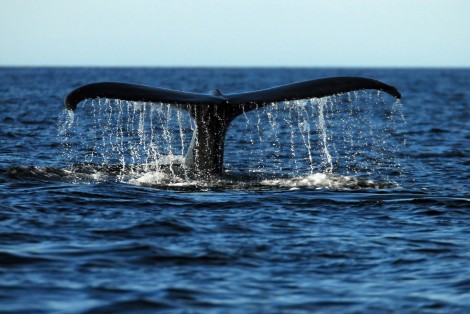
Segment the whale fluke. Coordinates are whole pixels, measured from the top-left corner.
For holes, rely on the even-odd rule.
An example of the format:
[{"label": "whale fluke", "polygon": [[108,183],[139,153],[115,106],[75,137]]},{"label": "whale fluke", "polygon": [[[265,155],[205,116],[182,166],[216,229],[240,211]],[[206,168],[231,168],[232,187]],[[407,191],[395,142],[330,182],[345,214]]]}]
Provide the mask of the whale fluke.
[{"label": "whale fluke", "polygon": [[157,103],[167,103],[172,104],[188,111],[195,120],[196,126],[187,156],[192,161],[191,166],[195,172],[203,175],[208,174],[220,174],[223,170],[224,141],[227,129],[232,120],[242,113],[265,106],[274,102],[324,97],[352,91],[371,89],[385,92],[397,98],[401,98],[399,91],[394,87],[373,79],[358,77],[334,77],[294,83],[256,91],[223,95],[218,88],[207,94],[185,92],[134,84],[114,82],[102,82],[85,85],[74,90],[65,97],[66,109],[75,110],[79,102],[85,99],[104,98]]}]

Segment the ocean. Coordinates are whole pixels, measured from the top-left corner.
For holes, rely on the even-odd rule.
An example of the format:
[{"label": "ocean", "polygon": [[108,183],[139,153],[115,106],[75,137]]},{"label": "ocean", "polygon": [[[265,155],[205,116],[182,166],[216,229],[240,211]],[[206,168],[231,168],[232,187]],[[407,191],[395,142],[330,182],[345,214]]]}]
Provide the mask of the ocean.
[{"label": "ocean", "polygon": [[[241,68],[4,68],[0,69],[0,313],[450,313],[470,312],[470,69]],[[227,94],[268,88],[279,85],[332,76],[359,76],[377,79],[396,87],[402,94],[400,101],[380,91],[362,91],[316,99],[272,104],[238,117],[226,134],[224,172],[222,176],[203,178],[192,175],[190,170],[179,166],[189,145],[194,124],[188,114],[169,105],[98,99],[82,101],[74,112],[65,110],[64,96],[81,85],[102,81],[122,81],[204,94],[216,88]]]}]

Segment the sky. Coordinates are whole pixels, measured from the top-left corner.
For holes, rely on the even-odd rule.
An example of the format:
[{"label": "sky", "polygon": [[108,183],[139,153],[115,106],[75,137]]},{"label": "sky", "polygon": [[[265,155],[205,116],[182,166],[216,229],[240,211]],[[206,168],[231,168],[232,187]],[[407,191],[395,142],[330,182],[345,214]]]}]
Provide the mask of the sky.
[{"label": "sky", "polygon": [[239,0],[0,0],[0,66],[209,66],[344,67],[470,67],[470,0]]}]

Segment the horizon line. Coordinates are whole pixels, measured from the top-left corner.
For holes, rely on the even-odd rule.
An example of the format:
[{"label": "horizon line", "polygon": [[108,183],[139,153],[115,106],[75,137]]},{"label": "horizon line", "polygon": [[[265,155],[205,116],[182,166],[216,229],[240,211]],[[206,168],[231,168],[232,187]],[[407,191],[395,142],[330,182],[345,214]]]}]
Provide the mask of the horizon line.
[{"label": "horizon line", "polygon": [[266,69],[270,68],[285,69],[470,69],[470,65],[398,65],[394,66],[388,65],[38,65],[0,64],[0,68],[161,68],[208,69],[219,68],[224,69]]}]

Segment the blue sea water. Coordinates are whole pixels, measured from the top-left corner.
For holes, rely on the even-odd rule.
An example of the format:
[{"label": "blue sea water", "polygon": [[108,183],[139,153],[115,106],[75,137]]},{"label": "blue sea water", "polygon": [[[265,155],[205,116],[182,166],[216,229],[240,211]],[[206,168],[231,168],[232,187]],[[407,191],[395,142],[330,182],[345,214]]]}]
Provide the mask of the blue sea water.
[{"label": "blue sea water", "polygon": [[[470,69],[331,69],[235,68],[0,68],[0,313],[293,313],[330,312],[353,313],[464,313],[470,311],[470,99]],[[260,89],[310,79],[341,75],[372,77],[397,87],[403,95],[400,103],[380,92],[358,92],[305,103],[285,104],[240,118],[227,133],[226,176],[214,180],[200,180],[184,176],[170,177],[150,166],[156,162],[149,153],[159,136],[173,143],[158,154],[181,154],[190,139],[191,120],[169,133],[159,124],[144,124],[157,116],[147,105],[98,100],[82,102],[72,118],[64,109],[63,98],[75,87],[97,81],[123,81],[195,92],[207,92],[215,88],[230,93]]]}]

